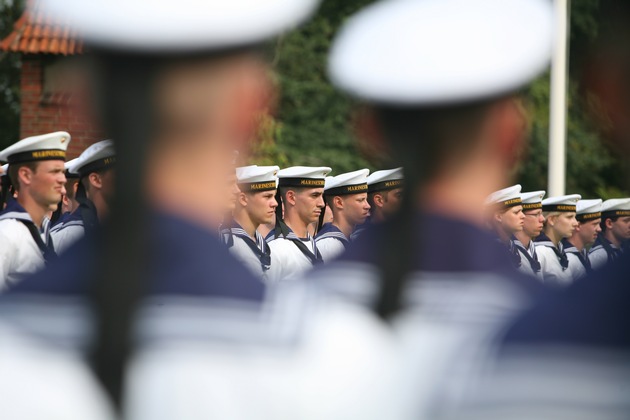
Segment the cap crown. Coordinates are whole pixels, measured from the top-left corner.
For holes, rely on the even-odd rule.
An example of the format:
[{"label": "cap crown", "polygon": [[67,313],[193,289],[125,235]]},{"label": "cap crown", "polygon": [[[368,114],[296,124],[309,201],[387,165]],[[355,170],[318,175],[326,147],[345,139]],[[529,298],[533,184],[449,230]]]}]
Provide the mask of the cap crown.
[{"label": "cap crown", "polygon": [[353,95],[372,102],[399,104],[440,104],[455,103],[485,98],[512,91],[528,83],[549,64],[553,43],[553,12],[549,0],[399,0],[395,1],[381,1],[364,9],[351,18],[334,41],[329,60],[329,73],[334,84]]},{"label": "cap crown", "polygon": [[325,193],[328,195],[342,195],[367,193],[368,189],[367,178],[369,171],[368,169],[361,169],[353,172],[340,174],[336,176],[326,178],[325,187]]},{"label": "cap crown", "polygon": [[487,197],[485,204],[489,206],[494,205],[501,205],[505,207],[511,207],[523,204],[520,196],[521,188],[521,184],[516,184],[516,185],[505,188],[494,192]]},{"label": "cap crown", "polygon": [[0,152],[0,161],[15,163],[45,160],[65,160],[66,151],[71,138],[70,134],[64,131],[60,131],[36,136],[28,137],[19,141]]},{"label": "cap crown", "polygon": [[314,12],[319,0],[232,0],[228,1],[220,0],[92,0],[41,0],[39,7],[56,20],[65,23],[89,43],[115,49],[142,51],[190,51],[230,47],[260,42],[298,24]]}]

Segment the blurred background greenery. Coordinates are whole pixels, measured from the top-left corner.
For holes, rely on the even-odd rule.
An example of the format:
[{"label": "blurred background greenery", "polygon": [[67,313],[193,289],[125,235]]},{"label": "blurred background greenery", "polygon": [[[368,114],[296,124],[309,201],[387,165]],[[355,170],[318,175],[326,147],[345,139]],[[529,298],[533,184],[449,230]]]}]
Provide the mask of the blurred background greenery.
[{"label": "blurred background greenery", "polygon": [[[280,93],[275,114],[261,117],[260,137],[250,163],[287,165],[323,165],[332,167],[334,174],[365,167],[375,170],[378,163],[369,161],[360,153],[351,124],[353,104],[351,100],[335,90],[329,82],[326,72],[326,58],[332,38],[348,16],[371,2],[371,0],[325,0],[314,18],[302,28],[278,39],[269,49],[275,68],[274,78]],[[586,197],[608,197],[630,195],[622,175],[630,165],[604,147],[588,116],[589,104],[588,96],[578,90],[580,59],[598,32],[597,22],[594,16],[598,9],[600,0],[572,0],[570,15],[570,80],[568,88],[567,170],[567,193],[579,193]],[[547,189],[547,175],[549,116],[549,74],[543,74],[523,92],[523,103],[530,116],[531,136],[521,164],[516,170],[515,181],[523,185],[524,190]],[[0,146],[7,145],[19,139],[19,56],[15,54],[1,54],[0,60]],[[23,6],[19,0],[0,0],[0,37],[9,33]]]}]

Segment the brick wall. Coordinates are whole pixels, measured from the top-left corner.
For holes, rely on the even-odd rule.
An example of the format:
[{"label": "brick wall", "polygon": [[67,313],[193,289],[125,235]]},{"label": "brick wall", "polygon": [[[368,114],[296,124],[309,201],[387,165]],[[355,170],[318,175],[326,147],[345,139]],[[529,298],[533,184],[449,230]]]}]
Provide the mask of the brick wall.
[{"label": "brick wall", "polygon": [[43,74],[42,57],[37,55],[22,55],[21,82],[21,105],[20,134],[21,138],[57,131],[66,131],[70,133],[72,139],[68,149],[68,159],[76,157],[89,145],[104,138],[100,131],[82,111],[83,107],[76,103],[76,98],[71,98],[66,95],[55,95],[51,97],[44,97],[43,88]]}]

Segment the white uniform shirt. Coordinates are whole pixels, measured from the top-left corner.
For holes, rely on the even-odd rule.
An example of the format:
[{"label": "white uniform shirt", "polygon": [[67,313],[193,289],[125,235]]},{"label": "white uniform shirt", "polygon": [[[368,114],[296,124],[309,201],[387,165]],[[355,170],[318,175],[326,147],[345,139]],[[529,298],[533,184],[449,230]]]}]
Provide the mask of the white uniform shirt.
[{"label": "white uniform shirt", "polygon": [[581,257],[590,261],[587,250],[585,249],[580,251],[567,240],[563,241],[565,251],[569,262],[569,269],[571,273],[573,280],[576,280],[584,277],[588,274],[585,266],[580,258]]},{"label": "white uniform shirt", "polygon": [[338,239],[330,237],[326,237],[328,238],[323,238],[316,241],[316,245],[322,256],[323,262],[329,262],[334,259],[340,255],[345,251],[345,247],[342,241]]},{"label": "white uniform shirt", "polygon": [[[397,389],[393,380],[397,361],[389,331],[375,319],[352,305],[348,305],[336,299],[313,301],[309,293],[295,291],[270,304],[264,317],[249,316],[245,307],[231,309],[220,302],[184,302],[180,311],[171,306],[170,313],[162,307],[153,309],[165,313],[146,316],[151,336],[150,346],[142,347],[130,365],[127,387],[127,418],[136,420],[205,419],[243,420],[258,419],[267,420],[386,419],[400,419]],[[187,340],[186,335],[174,330],[170,318],[186,326],[187,334],[200,334],[200,338]],[[303,285],[297,283],[285,284],[276,287],[301,289]]]},{"label": "white uniform shirt", "polygon": [[[19,219],[31,221],[30,215],[23,210],[16,202],[12,201],[0,215],[0,290],[4,290],[18,282],[27,275],[38,271],[45,267],[45,261],[41,251],[31,235],[29,230]],[[49,236],[47,231],[40,234],[45,244]]]},{"label": "white uniform shirt", "polygon": [[[50,345],[41,337],[33,337],[21,331],[24,326],[20,325],[19,331],[14,325],[6,325],[2,322],[0,326],[0,373],[0,393],[2,401],[0,405],[0,418],[5,419],[34,420],[40,419],[59,420],[111,420],[115,419],[112,409],[100,386],[94,378],[84,360],[76,354],[61,346]],[[55,320],[49,322],[53,330],[58,329],[59,325]],[[47,319],[39,319],[41,325],[46,325]],[[42,307],[34,307],[34,313],[40,311]]]},{"label": "white uniform shirt", "polygon": [[84,236],[85,232],[82,220],[70,220],[55,226],[51,229],[51,236],[56,253],[59,255],[63,253],[73,244]]},{"label": "white uniform shirt", "polygon": [[590,249],[589,256],[593,270],[601,268],[607,264],[609,260],[609,256],[607,251],[601,243],[602,241],[606,241],[606,243],[616,255],[622,253],[615,245],[611,243],[606,239],[600,236],[592,248]]},{"label": "white uniform shirt", "polygon": [[559,258],[554,250],[554,248],[563,253],[562,243],[558,243],[558,247],[554,247],[550,241],[544,241],[542,242],[535,242],[536,250],[541,266],[541,271],[543,276],[543,280],[546,285],[558,287],[563,287],[567,286],[573,281],[572,272],[569,267],[563,268]]},{"label": "white uniform shirt", "polygon": [[[537,290],[541,286],[514,273],[514,280],[499,273],[513,273],[511,261],[496,257],[504,252],[504,246],[479,229],[464,223],[426,215],[420,232],[419,226],[413,236],[425,238],[424,257],[414,256],[411,265],[428,264],[432,269],[421,271],[412,267],[403,291],[401,303],[403,310],[391,320],[394,345],[398,348],[398,382],[395,389],[402,402],[403,417],[387,416],[385,418],[422,419],[444,418],[444,411],[456,406],[458,401],[475,382],[476,377],[498,334],[516,313],[531,303],[527,288]],[[336,261],[308,274],[307,280],[316,284],[321,283],[343,296],[373,308],[381,287],[381,267],[376,263],[387,239],[385,226],[368,232]],[[459,271],[451,271],[453,266],[459,267]],[[493,266],[497,272],[485,270]]]},{"label": "white uniform shirt", "polygon": [[293,241],[301,241],[313,255],[319,255],[318,249],[310,235],[306,238],[298,238],[294,232],[290,231],[286,238],[282,236],[274,239],[273,230],[267,238],[267,242],[271,250],[271,267],[268,273],[268,278],[270,282],[275,282],[297,278],[313,267],[312,260],[301,251]]},{"label": "white uniform shirt", "polygon": [[326,223],[322,228],[315,238],[315,242],[324,262],[329,262],[343,253],[350,242],[343,232],[331,223]]},{"label": "white uniform shirt", "polygon": [[[231,234],[227,229],[223,229],[221,233],[224,243],[226,243],[231,254],[235,256],[237,260],[241,262],[251,273],[264,281],[267,281],[267,274],[270,268],[270,262],[266,263],[266,268],[263,267],[260,256],[255,253],[246,241],[253,241],[241,227],[232,227]],[[256,230],[256,246],[262,254],[268,246],[264,239]]]},{"label": "white uniform shirt", "polygon": [[535,245],[534,241],[530,241],[529,246],[526,248],[519,240],[514,240],[515,245],[518,252],[521,258],[521,264],[517,269],[522,273],[535,278],[541,281],[543,280],[542,274],[542,270],[535,271],[530,262],[530,258],[534,260],[539,263]]}]

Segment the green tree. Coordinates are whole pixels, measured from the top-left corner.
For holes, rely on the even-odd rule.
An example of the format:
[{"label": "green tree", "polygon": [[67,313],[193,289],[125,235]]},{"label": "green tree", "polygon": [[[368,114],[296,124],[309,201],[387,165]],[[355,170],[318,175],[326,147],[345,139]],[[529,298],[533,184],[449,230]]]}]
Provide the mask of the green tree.
[{"label": "green tree", "polygon": [[[0,52],[0,149],[4,148],[16,141],[19,137],[19,121],[20,113],[19,90],[19,73],[21,64],[19,54]],[[3,39],[12,31],[14,22],[19,18],[23,10],[23,2],[16,0],[0,0],[0,39]]]}]

